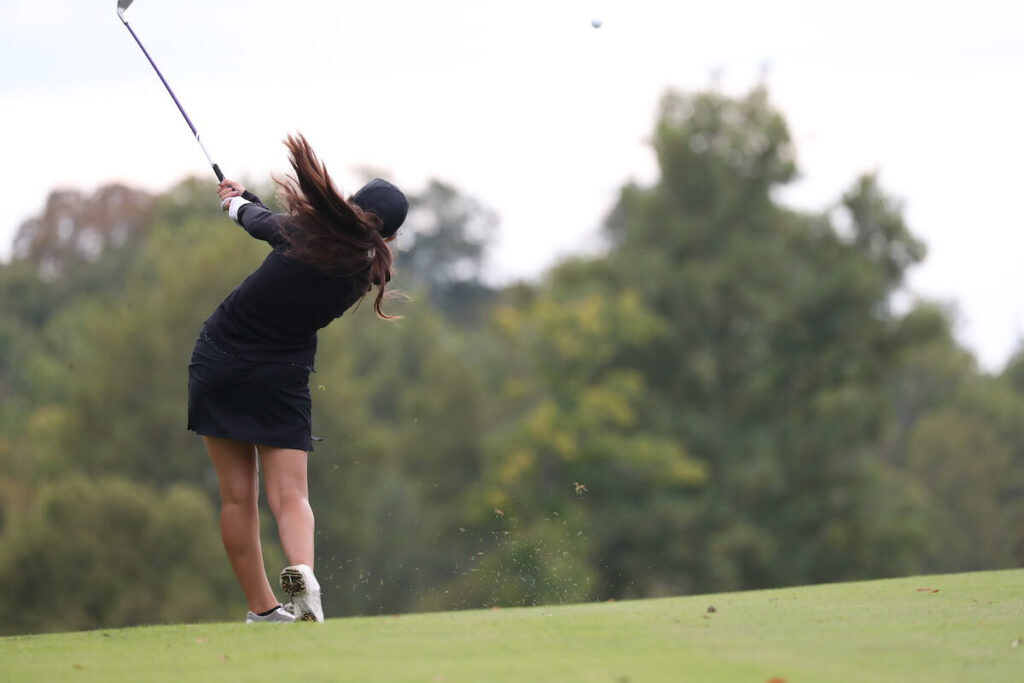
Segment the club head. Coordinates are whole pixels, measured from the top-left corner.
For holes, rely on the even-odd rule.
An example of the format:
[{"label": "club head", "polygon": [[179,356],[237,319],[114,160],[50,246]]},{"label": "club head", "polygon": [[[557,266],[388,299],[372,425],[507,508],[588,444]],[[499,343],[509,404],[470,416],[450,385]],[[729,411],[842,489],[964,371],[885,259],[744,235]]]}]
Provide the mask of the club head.
[{"label": "club head", "polygon": [[118,0],[117,7],[117,13],[119,18],[127,25],[127,22],[124,15],[125,10],[132,4],[133,0]]}]

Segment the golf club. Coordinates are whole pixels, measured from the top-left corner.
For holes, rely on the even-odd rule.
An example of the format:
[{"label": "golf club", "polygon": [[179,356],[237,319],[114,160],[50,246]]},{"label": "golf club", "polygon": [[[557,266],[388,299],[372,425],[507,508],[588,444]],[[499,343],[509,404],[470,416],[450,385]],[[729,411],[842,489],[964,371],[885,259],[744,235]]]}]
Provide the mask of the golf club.
[{"label": "golf club", "polygon": [[187,123],[220,182],[225,178],[219,167],[213,160],[200,139],[200,135],[168,83],[128,22],[125,17],[125,12],[134,0],[117,0],[117,14],[151,64]]}]

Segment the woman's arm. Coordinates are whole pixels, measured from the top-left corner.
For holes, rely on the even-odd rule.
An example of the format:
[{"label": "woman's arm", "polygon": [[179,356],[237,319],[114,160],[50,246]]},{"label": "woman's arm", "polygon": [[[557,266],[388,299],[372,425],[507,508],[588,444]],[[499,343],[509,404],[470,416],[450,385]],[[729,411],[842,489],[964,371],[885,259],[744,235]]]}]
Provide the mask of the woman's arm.
[{"label": "woman's arm", "polygon": [[257,196],[248,191],[235,181],[225,179],[220,184],[217,191],[222,203],[222,209],[228,211],[230,217],[238,223],[252,236],[265,241],[276,247],[285,243],[281,231],[281,216],[273,213],[263,204]]}]

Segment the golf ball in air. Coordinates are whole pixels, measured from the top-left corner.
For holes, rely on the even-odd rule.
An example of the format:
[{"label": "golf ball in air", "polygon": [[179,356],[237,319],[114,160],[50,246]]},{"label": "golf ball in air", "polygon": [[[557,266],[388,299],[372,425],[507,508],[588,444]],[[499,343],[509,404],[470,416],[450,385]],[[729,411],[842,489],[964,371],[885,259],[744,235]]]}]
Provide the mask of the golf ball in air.
[{"label": "golf ball in air", "polygon": [[602,26],[602,22],[600,19],[594,18],[596,19],[592,19],[591,24],[594,29],[599,28]]}]

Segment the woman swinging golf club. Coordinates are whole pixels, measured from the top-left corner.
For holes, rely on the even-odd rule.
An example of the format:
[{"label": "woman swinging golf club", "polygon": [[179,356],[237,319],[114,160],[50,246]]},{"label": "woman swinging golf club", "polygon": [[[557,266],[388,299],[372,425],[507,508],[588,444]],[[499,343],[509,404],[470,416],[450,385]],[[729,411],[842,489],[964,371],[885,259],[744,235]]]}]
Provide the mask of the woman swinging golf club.
[{"label": "woman swinging golf club", "polygon": [[[398,187],[376,178],[346,200],[339,194],[325,168],[302,135],[285,139],[295,176],[278,183],[286,214],[274,214],[235,181],[223,180],[217,189],[224,209],[251,235],[273,246],[263,263],[225,298],[205,323],[194,348],[189,367],[188,427],[202,436],[217,473],[222,504],[220,522],[223,545],[248,602],[247,622],[323,621],[319,586],[314,574],[314,517],[308,501],[307,453],[311,448],[311,396],[307,385],[317,346],[317,332],[377,287],[374,309],[381,318],[385,287],[391,277],[392,254],[388,245],[406,217],[409,203]],[[262,467],[269,506],[277,522],[282,546],[290,565],[281,572],[281,588],[293,598],[291,612],[279,605],[265,573],[260,541],[258,511],[258,467]]]}]

